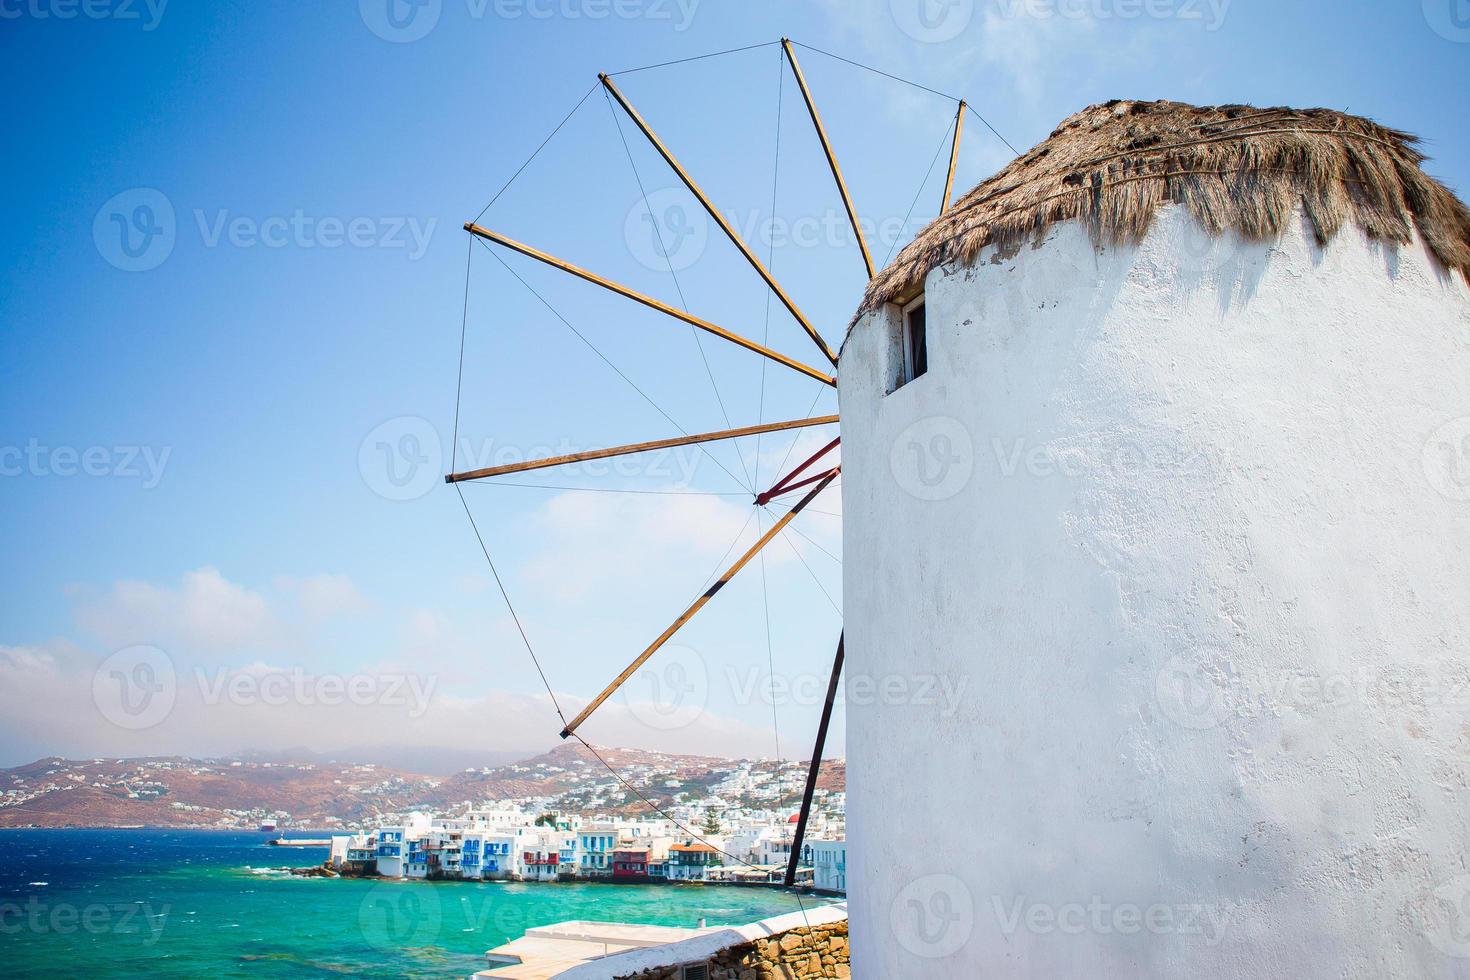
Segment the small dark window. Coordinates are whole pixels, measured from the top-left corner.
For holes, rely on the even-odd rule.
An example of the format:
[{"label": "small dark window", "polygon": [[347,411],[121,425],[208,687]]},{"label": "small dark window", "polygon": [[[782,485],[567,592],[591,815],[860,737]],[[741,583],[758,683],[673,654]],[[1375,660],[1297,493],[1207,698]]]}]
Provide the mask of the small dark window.
[{"label": "small dark window", "polygon": [[904,369],[903,380],[906,384],[927,372],[926,306],[921,298],[904,309]]}]

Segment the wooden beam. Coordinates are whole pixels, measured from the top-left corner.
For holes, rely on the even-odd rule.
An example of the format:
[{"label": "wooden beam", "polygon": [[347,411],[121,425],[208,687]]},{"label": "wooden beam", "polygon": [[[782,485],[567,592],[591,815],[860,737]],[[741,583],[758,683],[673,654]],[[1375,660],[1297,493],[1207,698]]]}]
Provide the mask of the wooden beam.
[{"label": "wooden beam", "polygon": [[833,365],[837,365],[837,356],[794,302],[689,174],[607,75],[603,73],[598,76],[602,84],[704,208],[710,216],[766,283],[783,305]]},{"label": "wooden beam", "polygon": [[759,506],[763,506],[775,497],[791,491],[797,486],[806,484],[791,485],[793,480],[814,463],[840,444],[840,436],[834,439],[780,479],[767,490],[756,497],[755,503]]},{"label": "wooden beam", "polygon": [[564,739],[568,737],[682,627],[788,524],[838,476],[841,467],[835,467],[824,475],[823,479],[784,515],[673,622],[660,636],[641,653],[595,698],[561,731],[560,737]]},{"label": "wooden beam", "polygon": [[785,887],[793,887],[815,788],[819,772],[832,711],[844,662],[844,633],[840,636],[818,729],[813,753],[809,767],[802,803],[794,836],[791,855],[785,877]]},{"label": "wooden beam", "polygon": [[473,235],[503,246],[597,285],[759,354],[815,379],[835,387],[836,379],[832,376],[663,302],[503,235],[483,228],[471,222],[465,222],[464,228]]},{"label": "wooden beam", "polygon": [[852,200],[824,127],[789,39],[783,38],[781,44],[791,67],[830,168],[837,185],[852,228],[856,236],[869,278],[874,276],[875,268]]},{"label": "wooden beam", "polygon": [[952,190],[963,126],[964,115],[966,107],[964,100],[960,100],[955,121],[951,152],[940,211],[941,215],[948,209]]},{"label": "wooden beam", "polygon": [[770,493],[767,499],[786,495],[820,480],[824,478],[825,473],[819,473],[814,475],[790,484]]},{"label": "wooden beam", "polygon": [[791,421],[777,422],[600,449],[449,474],[445,476],[445,483],[454,483],[534,470],[567,464],[721,440],[741,438],[746,436],[818,425],[836,423],[840,417],[832,415]]}]

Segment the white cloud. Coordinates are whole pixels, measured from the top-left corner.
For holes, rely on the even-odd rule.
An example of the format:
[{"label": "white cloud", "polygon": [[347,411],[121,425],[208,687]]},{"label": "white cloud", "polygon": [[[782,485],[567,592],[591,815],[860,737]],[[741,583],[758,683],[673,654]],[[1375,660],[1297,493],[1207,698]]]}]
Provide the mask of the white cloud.
[{"label": "white cloud", "polygon": [[78,625],[110,647],[120,647],[143,642],[207,654],[229,652],[266,644],[278,635],[278,623],[265,596],[226,580],[216,568],[206,567],[186,573],[176,587],[124,579],[102,594],[78,585],[68,590]]},{"label": "white cloud", "polygon": [[[750,502],[692,494],[654,497],[626,495],[565,493],[552,498],[534,516],[531,529],[537,540],[534,558],[524,567],[528,579],[546,596],[567,603],[603,596],[603,607],[614,608],[619,600],[662,588],[677,589],[677,595],[694,589],[702,576],[712,574],[723,556],[729,552],[731,561],[757,538]],[[737,550],[729,550],[739,535]]]},{"label": "white cloud", "polygon": [[1008,87],[1029,104],[1036,105],[1055,83],[1059,72],[1076,70],[1070,53],[1080,53],[1096,44],[1097,22],[1090,17],[1036,16],[1027,12],[1028,8],[1024,3],[997,2],[986,4],[977,32],[978,44],[974,52],[982,63],[995,70],[1004,79]]},{"label": "white cloud", "polygon": [[347,575],[323,573],[302,578],[284,576],[277,579],[276,585],[279,590],[293,596],[299,609],[309,621],[318,622],[338,616],[360,614],[370,609],[371,605]]},{"label": "white cloud", "polygon": [[[42,756],[220,755],[244,751],[450,749],[503,753],[542,750],[562,725],[547,695],[531,692],[541,681],[496,590],[475,579],[467,606],[382,608],[341,575],[278,578],[264,591],[229,581],[215,568],[201,568],[167,584],[124,580],[104,589],[69,589],[80,640],[0,647],[0,750],[11,764]],[[698,496],[643,498],[565,494],[548,502],[524,528],[536,541],[530,570],[517,569],[511,592],[527,594],[534,611],[520,610],[568,716],[702,587],[702,578],[740,553],[726,550],[742,526],[741,548],[754,541],[758,529],[749,502]],[[709,659],[707,696],[686,723],[670,731],[657,707],[639,701],[633,688],[603,705],[585,734],[601,744],[730,755],[769,753],[768,710],[736,697],[720,670],[765,656],[749,644],[763,634],[738,593],[753,601],[759,585],[754,567],[689,629]],[[784,542],[766,549],[768,573],[783,568],[792,579],[770,578],[771,595],[787,599],[811,584]],[[370,649],[315,631],[324,619],[366,612],[358,627],[371,636]],[[839,585],[832,563],[793,536],[819,573]],[[812,712],[799,706],[785,709],[800,726]],[[821,540],[821,526],[804,522],[805,532]]]},{"label": "white cloud", "polygon": [[[139,730],[119,725],[115,704],[97,694],[92,680],[100,662],[64,645],[45,647],[0,647],[0,727],[9,762],[27,761],[30,755],[54,754],[75,757],[165,755],[225,755],[245,751],[283,751],[301,747],[326,754],[348,750],[440,748],[491,753],[542,751],[561,726],[548,697],[495,691],[472,697],[452,695],[433,671],[364,670],[347,673],[309,673],[294,667],[255,662],[231,669],[172,664],[173,703],[161,721]],[[770,731],[703,711],[678,731],[650,727],[638,705],[614,700],[606,703],[586,729],[586,736],[601,744],[722,755],[768,752]],[[564,693],[560,697],[568,716],[584,702]]]},{"label": "white cloud", "polygon": [[77,626],[112,650],[139,643],[157,644],[175,654],[214,657],[291,650],[301,653],[309,648],[317,627],[336,619],[362,616],[372,611],[372,606],[347,575],[276,576],[269,590],[259,590],[228,580],[217,568],[205,567],[184,573],[175,585],[122,579],[103,591],[79,584],[66,589]]}]

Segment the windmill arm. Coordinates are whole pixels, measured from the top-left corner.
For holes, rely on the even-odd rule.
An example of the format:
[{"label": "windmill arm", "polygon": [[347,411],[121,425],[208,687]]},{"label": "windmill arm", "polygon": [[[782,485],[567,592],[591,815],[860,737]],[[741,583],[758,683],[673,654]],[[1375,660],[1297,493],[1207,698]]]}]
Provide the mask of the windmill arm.
[{"label": "windmill arm", "polygon": [[832,365],[837,365],[837,356],[794,302],[694,180],[607,75],[603,73],[600,78],[602,84],[703,207],[711,218],[759,275]]},{"label": "windmill arm", "polygon": [[599,286],[761,355],[808,376],[835,387],[837,382],[834,377],[716,325],[687,313],[677,308],[525,244],[467,221],[464,226],[466,231],[484,240],[503,246]]},{"label": "windmill arm", "polygon": [[580,462],[742,437],[811,426],[836,423],[839,417],[834,415],[777,422],[606,448],[448,474],[444,477],[446,483],[455,483],[535,470]]},{"label": "windmill arm", "polygon": [[651,644],[641,653],[561,731],[560,736],[565,740],[603,703],[614,693],[748,563],[813,500],[834,481],[840,472],[840,467],[835,467],[825,473],[822,480],[782,517],[702,594]]}]

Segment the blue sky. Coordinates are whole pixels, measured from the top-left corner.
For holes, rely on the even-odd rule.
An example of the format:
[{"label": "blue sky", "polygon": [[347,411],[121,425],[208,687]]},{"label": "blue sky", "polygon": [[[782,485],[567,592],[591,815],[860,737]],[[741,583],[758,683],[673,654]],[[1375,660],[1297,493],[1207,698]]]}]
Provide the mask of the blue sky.
[{"label": "blue sky", "polygon": [[[468,758],[542,749],[560,727],[493,584],[455,492],[436,480],[453,456],[491,461],[677,434],[670,423],[462,230],[596,80],[596,75],[762,43],[731,55],[614,77],[835,345],[863,287],[862,267],[775,40],[783,35],[965,98],[1018,149],[1033,145],[1076,108],[1114,97],[1339,107],[1424,136],[1430,171],[1461,192],[1470,184],[1470,146],[1459,98],[1470,78],[1470,7],[1462,0],[1360,4],[1206,0],[881,0],[859,3],[741,3],[689,0],[340,0],[317,4],[0,0],[5,195],[0,507],[6,588],[0,594],[0,765],[45,755],[453,749]],[[697,594],[732,543],[758,534],[744,487],[773,479],[790,438],[650,460],[616,473],[546,471],[518,482],[664,492],[631,494],[472,486],[463,490],[555,690],[572,704],[594,693]],[[631,126],[595,91],[481,222],[674,303],[816,365],[819,356]],[[669,716],[631,696],[613,703],[586,730],[594,741],[750,755],[776,751],[767,665],[798,691],[776,697],[781,753],[806,753],[840,620],[840,504],[832,492],[794,535],[736,580],[669,652],[699,711]],[[659,316],[504,252],[505,262],[687,432],[836,410],[816,384]],[[878,261],[935,212],[953,102],[798,48],[861,213],[879,230]],[[171,673],[168,710],[144,724],[117,708],[114,677],[136,678],[139,661]],[[1009,160],[1010,151],[970,118],[957,183],[965,189]],[[673,242],[677,283],[652,244],[642,191]],[[463,391],[454,443],[461,318],[467,307]],[[345,704],[322,677],[366,685]],[[385,466],[432,476],[397,488]],[[294,685],[284,698],[268,697],[270,675]],[[795,451],[826,440],[812,429]],[[217,684],[245,676],[233,696]]]}]

